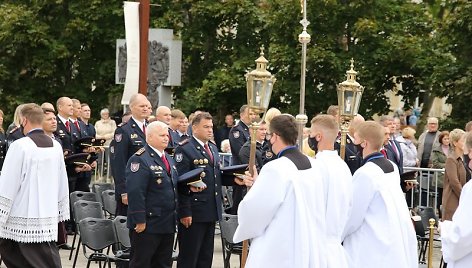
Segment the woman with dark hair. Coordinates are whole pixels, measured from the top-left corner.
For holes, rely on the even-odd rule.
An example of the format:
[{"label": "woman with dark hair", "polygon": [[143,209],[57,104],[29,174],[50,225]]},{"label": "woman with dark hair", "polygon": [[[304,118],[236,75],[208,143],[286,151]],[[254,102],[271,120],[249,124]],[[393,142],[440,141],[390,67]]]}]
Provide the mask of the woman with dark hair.
[{"label": "woman with dark hair", "polygon": [[3,166],[4,160],[4,158],[6,154],[6,136],[3,127],[3,122],[4,114],[2,110],[0,110],[0,173],[1,171]]},{"label": "woman with dark hair", "polygon": [[[440,145],[433,148],[431,156],[432,168],[441,169],[445,168],[446,160],[451,151],[449,133],[449,131],[442,131],[439,136],[438,139]],[[433,187],[437,187],[437,204],[436,208],[438,209],[440,219],[442,215],[441,210],[443,189],[444,179],[444,171],[437,174],[437,179],[433,178]]]}]

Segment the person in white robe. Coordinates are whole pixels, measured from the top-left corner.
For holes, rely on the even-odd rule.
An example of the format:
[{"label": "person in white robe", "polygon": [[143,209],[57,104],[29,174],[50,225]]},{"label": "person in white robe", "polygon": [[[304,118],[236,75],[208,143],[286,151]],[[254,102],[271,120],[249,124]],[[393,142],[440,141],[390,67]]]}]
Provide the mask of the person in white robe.
[{"label": "person in white robe", "polygon": [[[472,184],[470,180],[464,186],[461,193],[458,207],[455,212],[452,218],[452,222],[447,220],[440,223],[440,228],[442,247],[443,256],[448,268],[467,268],[472,267],[472,226],[471,222],[472,218]],[[466,136],[465,146],[469,151],[469,157],[472,156],[472,134],[468,133]]]},{"label": "person in white robe", "polygon": [[324,186],[327,187],[326,206],[327,207],[325,216],[327,225],[326,234],[326,249],[328,253],[327,258],[329,268],[349,268],[347,255],[342,245],[342,235],[350,215],[352,204],[352,176],[348,165],[343,161],[334,148],[338,132],[338,125],[332,115],[318,115],[312,119],[310,137],[312,145],[316,146],[317,153],[314,167],[321,172],[321,176],[324,182]]},{"label": "person in white robe", "polygon": [[272,151],[278,155],[278,159],[271,161],[263,167],[259,175],[250,176],[248,172],[245,180],[246,186],[253,186],[238,207],[238,220],[239,224],[233,240],[237,242],[252,238],[246,268],[252,268],[269,267],[273,268],[284,267],[311,268],[326,267],[325,235],[326,225],[324,216],[326,207],[323,181],[318,170],[312,167],[314,164],[313,160],[302,154],[295,146],[298,132],[294,117],[288,115],[279,115],[272,119],[270,127]]},{"label": "person in white robe", "polygon": [[371,120],[360,124],[354,135],[356,144],[362,146],[363,164],[353,175],[353,208],[344,233],[344,246],[349,257],[350,267],[394,268],[403,267],[407,268],[418,267],[417,246],[416,236],[404,195],[401,189],[398,168],[392,162],[388,160],[379,152],[382,145],[385,131],[381,125]]},{"label": "person in white robe", "polygon": [[69,219],[70,215],[69,210],[68,183],[61,145],[56,141],[47,136],[41,128],[44,115],[42,110],[37,104],[25,104],[21,112],[24,118],[22,124],[26,136],[12,143],[6,156],[4,165],[0,179],[0,253],[7,267],[30,267],[47,268],[62,267],[56,243],[58,236],[58,223]]}]

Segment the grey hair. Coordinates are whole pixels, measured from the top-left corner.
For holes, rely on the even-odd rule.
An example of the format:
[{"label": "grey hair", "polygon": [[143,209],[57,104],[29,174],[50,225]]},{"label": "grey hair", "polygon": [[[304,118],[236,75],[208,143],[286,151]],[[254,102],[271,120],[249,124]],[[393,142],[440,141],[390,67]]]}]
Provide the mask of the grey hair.
[{"label": "grey hair", "polygon": [[155,121],[146,126],[146,137],[149,137],[149,135],[159,129],[163,129],[168,130],[168,125],[160,121]]},{"label": "grey hair", "polygon": [[109,109],[108,108],[105,108],[101,109],[100,114],[102,117],[103,113],[108,113],[109,115]]}]

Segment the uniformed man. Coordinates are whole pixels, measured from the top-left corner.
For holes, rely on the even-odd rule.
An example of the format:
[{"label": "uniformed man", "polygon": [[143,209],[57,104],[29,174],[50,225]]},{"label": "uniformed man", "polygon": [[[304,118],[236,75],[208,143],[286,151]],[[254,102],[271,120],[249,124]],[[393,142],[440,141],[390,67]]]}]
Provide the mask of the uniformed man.
[{"label": "uniformed man", "polygon": [[178,144],[180,141],[180,137],[175,130],[177,129],[171,127],[172,117],[172,113],[169,107],[165,106],[159,106],[156,110],[156,120],[160,121],[164,123],[169,126],[168,133],[169,131],[169,139],[168,148],[175,148]]},{"label": "uniformed man", "polygon": [[[239,156],[239,153],[244,143],[250,139],[249,127],[255,118],[256,114],[250,110],[248,105],[243,105],[240,109],[240,120],[230,131],[229,138],[232,156],[232,164],[234,165],[243,164]],[[242,199],[244,191],[246,190],[246,186],[236,185],[233,188],[233,203],[238,204]],[[237,215],[237,205],[230,208],[231,214]]]},{"label": "uniformed man", "polygon": [[128,226],[130,230],[131,252],[130,268],[172,267],[172,255],[174,236],[176,230],[177,216],[177,171],[173,159],[164,150],[169,142],[168,133],[168,127],[164,122],[155,121],[148,125],[146,131],[146,145],[140,149],[129,159],[126,169],[126,187],[128,195]]},{"label": "uniformed man", "polygon": [[150,116],[151,112],[151,105],[148,99],[142,94],[137,93],[130,98],[129,105],[132,115],[128,122],[119,124],[114,135],[113,152],[113,156],[110,161],[113,169],[112,173],[114,178],[115,186],[115,197],[117,201],[117,208],[116,215],[127,215],[127,204],[128,204],[126,187],[125,172],[126,166],[129,159],[132,155],[140,149],[145,146],[146,118]]},{"label": "uniformed man", "polygon": [[[205,175],[202,179],[208,188],[201,192],[192,194],[188,189],[183,188],[179,188],[179,199],[178,214],[180,221],[179,226],[179,254],[177,267],[182,268],[193,267],[210,268],[212,264],[214,245],[214,238],[215,222],[220,220],[222,212],[222,193],[221,189],[222,181],[220,167],[220,160],[216,145],[210,142],[213,137],[213,129],[212,116],[206,112],[196,115],[192,122],[192,137],[185,141],[177,147],[174,156],[178,173],[183,174],[191,170],[198,168],[203,168]],[[232,184],[232,178],[227,180],[225,184]]]}]

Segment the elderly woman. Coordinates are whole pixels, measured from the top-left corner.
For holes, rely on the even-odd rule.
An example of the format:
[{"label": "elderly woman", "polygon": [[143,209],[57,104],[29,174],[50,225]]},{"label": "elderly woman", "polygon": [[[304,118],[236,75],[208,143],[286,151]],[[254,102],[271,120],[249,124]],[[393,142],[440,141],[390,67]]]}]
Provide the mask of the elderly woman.
[{"label": "elderly woman", "polygon": [[416,131],[412,128],[411,127],[407,127],[402,130],[402,138],[398,138],[397,140],[399,141],[403,156],[403,166],[406,167],[415,167],[418,165],[417,150],[415,144],[415,135]]},{"label": "elderly woman", "polygon": [[461,194],[462,188],[466,182],[466,170],[463,163],[463,160],[465,132],[460,129],[455,129],[450,132],[450,146],[452,150],[446,159],[445,170],[443,196],[443,220],[451,220],[458,206],[459,200]]},{"label": "elderly woman", "polygon": [[[447,158],[451,152],[450,141],[449,135],[450,135],[449,131],[442,131],[438,138],[440,145],[433,148],[431,156],[432,168],[441,169],[445,168]],[[444,173],[438,173],[437,178],[433,180],[433,187],[437,187],[437,210],[438,208],[440,219],[442,215],[440,208],[442,204],[442,198],[444,183]]]},{"label": "elderly woman", "polygon": [[101,119],[95,123],[96,134],[96,138],[99,139],[105,139],[106,141],[105,145],[108,146],[113,138],[115,130],[117,127],[115,121],[110,119],[109,112],[108,108],[103,108],[100,112]]}]

